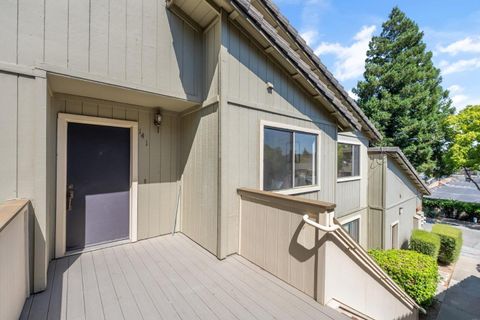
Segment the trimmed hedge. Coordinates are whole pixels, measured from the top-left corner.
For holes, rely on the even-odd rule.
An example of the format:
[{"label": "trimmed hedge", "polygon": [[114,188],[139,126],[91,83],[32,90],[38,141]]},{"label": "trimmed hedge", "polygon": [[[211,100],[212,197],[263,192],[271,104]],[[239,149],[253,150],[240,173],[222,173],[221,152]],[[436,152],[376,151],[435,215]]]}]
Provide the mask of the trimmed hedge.
[{"label": "trimmed hedge", "polygon": [[442,224],[434,224],[432,228],[432,232],[440,236],[441,244],[439,253],[438,260],[443,263],[449,264],[457,260],[463,243],[462,232],[460,229],[448,225]]},{"label": "trimmed hedge", "polygon": [[435,259],[431,257],[414,251],[394,249],[385,251],[377,250],[372,250],[368,252],[372,257],[387,274],[411,297],[422,307],[428,307],[432,302],[436,292],[438,277],[438,267]]},{"label": "trimmed hedge", "polygon": [[437,260],[441,244],[440,236],[434,233],[429,232],[424,230],[413,230],[410,240],[409,248],[414,251],[428,255]]},{"label": "trimmed hedge", "polygon": [[436,218],[440,216],[444,216],[450,218],[472,221],[473,217],[477,217],[480,221],[480,203],[465,202],[461,201],[445,199],[437,199],[423,198],[422,206],[425,213],[428,217],[432,218]]}]

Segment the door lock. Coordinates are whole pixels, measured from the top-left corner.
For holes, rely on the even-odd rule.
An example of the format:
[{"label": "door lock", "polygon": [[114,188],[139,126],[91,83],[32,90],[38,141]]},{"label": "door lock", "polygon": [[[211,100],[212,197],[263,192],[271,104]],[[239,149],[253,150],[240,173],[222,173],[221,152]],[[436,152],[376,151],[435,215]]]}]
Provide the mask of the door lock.
[{"label": "door lock", "polygon": [[72,201],[74,197],[74,188],[73,184],[69,184],[67,190],[67,211],[71,211],[72,209]]}]

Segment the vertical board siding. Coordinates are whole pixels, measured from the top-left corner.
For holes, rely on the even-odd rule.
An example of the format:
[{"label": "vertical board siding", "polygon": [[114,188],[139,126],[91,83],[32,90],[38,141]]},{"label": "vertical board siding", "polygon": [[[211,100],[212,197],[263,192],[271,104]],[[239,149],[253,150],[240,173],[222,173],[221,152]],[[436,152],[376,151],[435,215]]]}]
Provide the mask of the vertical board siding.
[{"label": "vertical board siding", "polygon": [[378,154],[370,154],[369,157],[368,185],[368,205],[373,207],[384,208],[385,206],[385,192],[384,185],[386,165],[386,155]]},{"label": "vertical board siding", "polygon": [[[313,99],[295,83],[295,80],[270,59],[249,39],[230,22],[223,24],[222,37],[223,45],[228,51],[227,61],[228,65],[227,69],[228,73],[227,94],[227,100],[238,101],[270,111],[287,113],[293,116],[319,121],[331,122],[330,118],[319,103]],[[269,93],[267,89],[267,82],[273,83],[274,89]]]},{"label": "vertical board siding", "polygon": [[29,275],[30,277],[28,242],[29,237],[28,216],[28,207],[25,207],[21,212],[17,214],[13,220],[9,222],[6,226],[0,233],[0,307],[0,319],[18,319],[21,313],[25,300],[29,294]]},{"label": "vertical board siding", "polygon": [[[320,130],[320,151],[320,191],[301,195],[305,198],[335,202],[336,164],[336,144],[337,128],[320,106],[300,88],[291,77],[273,62],[230,22],[226,21],[222,25],[221,33],[222,45],[225,50],[222,51],[222,80],[222,94],[226,96],[226,102],[222,103],[221,116],[221,129],[222,135],[221,148],[221,199],[222,217],[227,220],[221,231],[227,234],[221,238],[226,242],[223,254],[230,254],[238,251],[239,239],[239,199],[236,188],[243,187],[260,188],[260,122],[264,120],[311,129]],[[271,93],[267,91],[266,82],[270,82],[275,86]]]},{"label": "vertical board siding", "polygon": [[0,146],[2,157],[2,164],[0,167],[0,175],[1,179],[0,188],[0,202],[1,202],[7,199],[12,199],[17,197],[17,151],[18,147],[17,140],[17,126],[18,122],[17,115],[17,85],[18,77],[7,74],[0,73],[0,86],[2,93],[2,100],[1,104],[2,114],[0,118],[0,128],[2,128],[2,133],[0,136]]},{"label": "vertical board siding", "polygon": [[309,129],[315,129],[320,131],[319,139],[320,143],[319,155],[320,159],[320,191],[299,195],[309,199],[335,202],[335,182],[336,176],[335,172],[336,164],[334,155],[336,151],[336,127],[326,124],[320,124],[276,115],[266,112],[248,109],[228,104],[222,111],[222,130],[223,134],[222,147],[222,210],[227,211],[222,213],[228,220],[228,238],[227,249],[228,253],[238,252],[239,202],[237,191],[239,187],[261,188],[260,183],[260,120],[266,120],[288,125],[293,125]]},{"label": "vertical board siding", "polygon": [[3,98],[0,102],[0,107],[4,112],[0,121],[3,131],[0,140],[0,148],[2,156],[2,168],[0,172],[2,179],[0,186],[0,202],[13,198],[23,198],[31,200],[36,222],[33,226],[36,246],[33,255],[35,267],[34,290],[40,290],[44,288],[48,256],[47,217],[48,211],[47,192],[46,188],[47,180],[47,131],[46,127],[47,117],[47,98],[46,79],[42,78],[25,77],[3,73],[0,76],[0,92]]},{"label": "vertical board siding", "polygon": [[384,209],[379,209],[369,208],[368,211],[368,249],[383,249],[384,221],[383,217],[384,213]]},{"label": "vertical board siding", "polygon": [[194,30],[185,22],[166,9],[164,0],[147,0],[143,1],[125,0],[47,0],[43,1],[31,0],[9,0],[0,2],[0,36],[3,45],[0,51],[0,62],[17,63],[30,66],[34,66],[44,63],[48,65],[63,68],[65,72],[72,71],[87,73],[131,84],[139,85],[171,96],[198,101],[202,96],[201,90],[203,55],[202,34]]},{"label": "vertical board siding", "polygon": [[[66,95],[55,95],[53,100],[49,115],[55,119],[55,121],[50,121],[50,138],[56,141],[56,119],[58,112],[63,112],[133,121],[138,121],[139,128],[138,157],[138,239],[146,238],[168,233],[172,230],[178,183],[179,178],[177,167],[171,164],[179,161],[177,149],[179,138],[177,130],[179,118],[176,114],[165,113],[159,130],[153,125],[153,115],[155,110],[113,102]],[[51,148],[49,152],[56,152],[56,145]],[[52,178],[53,188],[56,180]],[[54,221],[54,212],[50,219]],[[168,162],[164,159],[168,157]]]},{"label": "vertical board siding", "polygon": [[385,206],[388,208],[393,205],[397,203],[416,196],[418,192],[416,187],[406,175],[404,170],[397,165],[393,159],[387,158],[387,179],[386,183],[388,190],[386,193],[386,202]]},{"label": "vertical board siding", "polygon": [[352,181],[337,182],[336,193],[336,202],[337,206],[335,210],[335,217],[341,217],[356,209],[360,209],[362,201],[361,196],[362,180],[355,180]]},{"label": "vertical board siding", "polygon": [[182,207],[181,224],[183,232],[212,253],[217,255],[217,205],[218,183],[218,110],[217,105],[213,105],[182,117],[181,125],[182,165],[179,171],[183,173]]},{"label": "vertical board siding", "polygon": [[315,274],[317,251],[315,240],[315,229],[303,224],[302,215],[244,200],[241,200],[241,247],[240,254],[244,257],[305,293],[311,297],[315,298],[316,279]]}]

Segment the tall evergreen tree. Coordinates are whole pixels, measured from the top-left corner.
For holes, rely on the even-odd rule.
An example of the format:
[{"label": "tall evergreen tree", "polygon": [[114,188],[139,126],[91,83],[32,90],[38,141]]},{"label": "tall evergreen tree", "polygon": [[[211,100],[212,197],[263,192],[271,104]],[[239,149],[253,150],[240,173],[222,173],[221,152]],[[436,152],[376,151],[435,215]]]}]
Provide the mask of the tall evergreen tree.
[{"label": "tall evergreen tree", "polygon": [[454,112],[447,92],[441,85],[442,80],[439,69],[435,68],[432,61],[432,53],[426,50],[426,45],[423,40],[423,34],[416,23],[407,17],[398,7],[394,7],[389,16],[388,20],[382,24],[383,29],[380,36],[374,36],[369,44],[363,81],[359,81],[353,92],[358,95],[358,103],[367,115],[374,123],[384,136],[383,140],[378,143],[382,146],[399,146],[418,171],[437,176],[447,173],[447,169],[442,160],[447,137],[444,128],[445,118]]}]

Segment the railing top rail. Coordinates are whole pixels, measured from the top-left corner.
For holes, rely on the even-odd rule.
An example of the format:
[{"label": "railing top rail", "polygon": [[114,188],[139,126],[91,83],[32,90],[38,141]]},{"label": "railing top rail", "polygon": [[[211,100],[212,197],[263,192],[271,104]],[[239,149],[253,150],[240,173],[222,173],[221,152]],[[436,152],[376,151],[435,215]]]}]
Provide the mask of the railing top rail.
[{"label": "railing top rail", "polygon": [[29,200],[23,199],[17,199],[13,200],[9,200],[4,202],[0,204],[0,232],[15,218],[17,214],[21,212],[24,207],[29,203]]},{"label": "railing top rail", "polygon": [[275,192],[259,190],[251,188],[240,188],[236,190],[240,196],[248,200],[258,201],[266,205],[279,206],[283,206],[287,208],[293,209],[297,212],[304,213],[321,213],[333,211],[336,206],[334,203],[308,199],[275,193]]}]

